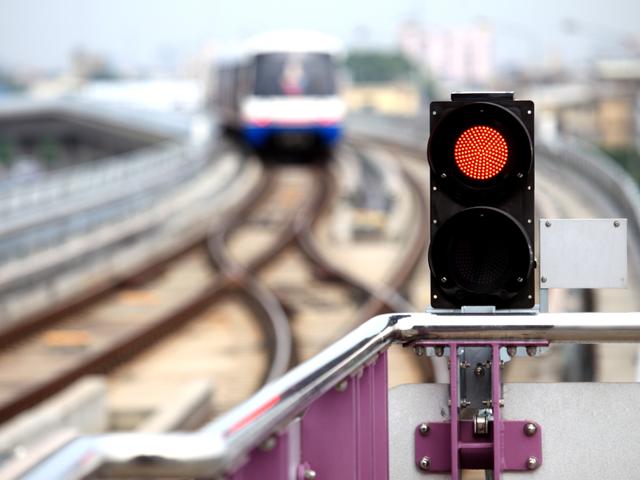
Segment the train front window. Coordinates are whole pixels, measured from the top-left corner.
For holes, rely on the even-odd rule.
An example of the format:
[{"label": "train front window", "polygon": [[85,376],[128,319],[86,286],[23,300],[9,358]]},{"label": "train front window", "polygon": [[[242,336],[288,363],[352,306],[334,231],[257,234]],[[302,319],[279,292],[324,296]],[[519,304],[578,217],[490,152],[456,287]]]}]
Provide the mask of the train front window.
[{"label": "train front window", "polygon": [[255,94],[259,96],[289,96],[304,95],[319,96],[335,94],[334,65],[329,55],[317,53],[297,54],[283,53],[257,55],[255,62],[256,69],[255,84]]}]

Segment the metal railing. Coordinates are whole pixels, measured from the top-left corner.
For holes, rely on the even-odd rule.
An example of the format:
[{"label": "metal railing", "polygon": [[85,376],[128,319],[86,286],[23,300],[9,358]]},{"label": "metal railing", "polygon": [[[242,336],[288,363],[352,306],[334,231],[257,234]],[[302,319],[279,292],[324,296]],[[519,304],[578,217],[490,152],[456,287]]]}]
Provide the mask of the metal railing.
[{"label": "metal railing", "polygon": [[[38,308],[44,308],[47,302],[55,302],[68,295],[81,277],[93,278],[91,273],[100,270],[99,278],[116,278],[123,274],[130,261],[139,266],[163,251],[168,251],[203,234],[211,215],[228,202],[223,194],[246,169],[248,163],[244,160],[237,162],[222,156],[222,150],[211,154],[218,160],[208,163],[202,171],[202,176],[186,182],[181,186],[171,189],[161,198],[157,195],[145,209],[128,208],[122,218],[113,218],[111,222],[90,232],[78,232],[77,236],[62,244],[41,250],[27,259],[29,263],[6,262],[0,272],[0,324],[5,324],[15,318],[20,318],[21,304],[36,293]],[[128,259],[123,263],[120,252]],[[129,257],[135,251],[134,258]]]},{"label": "metal railing", "polygon": [[[419,340],[431,339],[450,340],[542,340],[567,343],[640,342],[640,313],[550,313],[533,316],[513,315],[484,316],[480,315],[437,315],[429,313],[408,313],[377,316],[279,379],[267,385],[251,398],[198,432],[151,435],[121,433],[78,438],[38,465],[23,473],[25,479],[80,478],[90,474],[123,477],[212,477],[235,474],[252,463],[246,460],[260,457],[260,468],[265,468],[265,456],[273,452],[272,459],[282,472],[304,467],[306,445],[300,446],[300,435],[294,434],[315,406],[329,396],[345,390],[344,382],[369,378],[368,372],[386,366],[384,351],[393,343],[406,345]],[[364,388],[357,396],[361,401],[372,402],[363,394],[375,395],[381,388],[378,383],[376,389]],[[273,444],[278,440],[287,445],[286,451],[275,451]],[[386,413],[378,416],[376,427],[386,420]],[[325,447],[331,455],[331,444]],[[378,432],[386,433],[386,425]]]},{"label": "metal railing", "polygon": [[[61,171],[43,181],[36,181],[10,194],[0,195],[0,214],[5,219],[0,229],[0,257],[15,258],[20,253],[10,246],[25,244],[55,244],[77,230],[85,230],[92,226],[102,224],[108,219],[133,210],[136,203],[147,203],[155,193],[165,193],[169,189],[196,174],[206,162],[203,156],[189,154],[184,147],[176,145],[165,145],[161,148],[148,149],[137,153],[121,156],[102,165],[93,165],[89,168],[71,168],[67,171]],[[106,215],[102,211],[106,208],[110,209]],[[125,200],[127,204],[116,207]],[[79,220],[82,214],[85,218]]]},{"label": "metal railing", "polygon": [[26,100],[3,104],[0,108],[0,117],[7,118],[26,116],[36,118],[49,115],[62,119],[68,118],[116,131],[120,131],[136,138],[141,148],[122,154],[25,177],[0,179],[0,216],[3,220],[0,230],[0,261],[23,257],[38,248],[58,244],[78,232],[83,232],[150,204],[158,195],[169,192],[172,187],[196,174],[206,163],[206,157],[195,153],[186,140],[187,130],[157,126],[157,116],[135,118],[130,112],[112,111],[99,105],[72,101],[56,102],[36,102]]}]

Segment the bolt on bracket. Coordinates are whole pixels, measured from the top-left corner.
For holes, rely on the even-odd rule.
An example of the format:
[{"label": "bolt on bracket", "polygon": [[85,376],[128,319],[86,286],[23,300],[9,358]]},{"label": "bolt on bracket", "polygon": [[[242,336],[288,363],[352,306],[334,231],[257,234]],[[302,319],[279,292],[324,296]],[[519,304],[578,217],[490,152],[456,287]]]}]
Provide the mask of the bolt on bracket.
[{"label": "bolt on bracket", "polygon": [[[468,402],[460,398],[460,368],[450,368],[450,422],[424,422],[416,426],[414,437],[416,467],[424,473],[451,473],[451,480],[459,480],[461,469],[474,469],[493,470],[493,480],[501,480],[503,471],[531,471],[537,469],[542,463],[542,428],[537,422],[529,420],[502,420],[501,408],[504,403],[502,396],[501,368],[489,368],[486,372],[491,381],[491,399],[486,401],[490,408],[483,408],[475,413],[472,419],[461,418],[461,412],[468,407]],[[455,359],[462,348],[469,347],[489,347],[491,351],[491,365],[500,365],[500,351],[503,347],[514,351],[514,347],[534,348],[549,345],[546,341],[531,340],[511,342],[471,341],[452,342],[438,341],[420,341],[413,345],[425,348],[447,347]]]}]

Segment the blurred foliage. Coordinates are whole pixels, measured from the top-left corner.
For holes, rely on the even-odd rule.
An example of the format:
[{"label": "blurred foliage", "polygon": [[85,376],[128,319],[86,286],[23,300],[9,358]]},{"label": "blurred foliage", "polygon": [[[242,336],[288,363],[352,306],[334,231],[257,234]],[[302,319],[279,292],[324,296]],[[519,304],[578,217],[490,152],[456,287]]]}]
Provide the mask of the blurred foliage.
[{"label": "blurred foliage", "polygon": [[428,72],[422,71],[412,62],[400,53],[375,50],[353,50],[347,56],[345,65],[355,83],[382,83],[398,81],[405,81],[417,85],[425,102],[437,97],[437,85],[432,75]]},{"label": "blurred foliage", "polygon": [[37,156],[48,166],[52,166],[60,157],[60,148],[58,144],[53,137],[45,137],[41,139],[38,145],[37,152]]},{"label": "blurred foliage", "polygon": [[0,164],[7,165],[11,163],[14,154],[12,145],[9,140],[4,138],[0,138]]},{"label": "blurred foliage", "polygon": [[640,155],[636,149],[630,148],[619,148],[617,149],[607,148],[602,149],[619,164],[639,182],[640,182]]},{"label": "blurred foliage", "polygon": [[356,50],[350,52],[346,59],[346,66],[351,74],[352,78],[355,83],[379,83],[416,78],[418,74],[416,67],[400,53],[392,52],[385,52],[369,50]]}]

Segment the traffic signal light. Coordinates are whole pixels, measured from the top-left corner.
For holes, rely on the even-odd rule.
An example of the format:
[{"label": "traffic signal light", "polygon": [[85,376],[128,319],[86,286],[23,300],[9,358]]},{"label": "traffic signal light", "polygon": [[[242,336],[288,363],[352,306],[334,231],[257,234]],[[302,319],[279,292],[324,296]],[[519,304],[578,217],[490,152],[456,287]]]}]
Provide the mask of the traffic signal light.
[{"label": "traffic signal light", "polygon": [[512,93],[453,93],[450,101],[432,102],[428,156],[431,172],[430,188],[431,238],[429,261],[431,272],[431,303],[433,308],[456,309],[466,306],[495,306],[499,309],[514,309],[531,308],[534,304],[534,169],[533,136],[534,104],[530,101],[515,101]]}]

